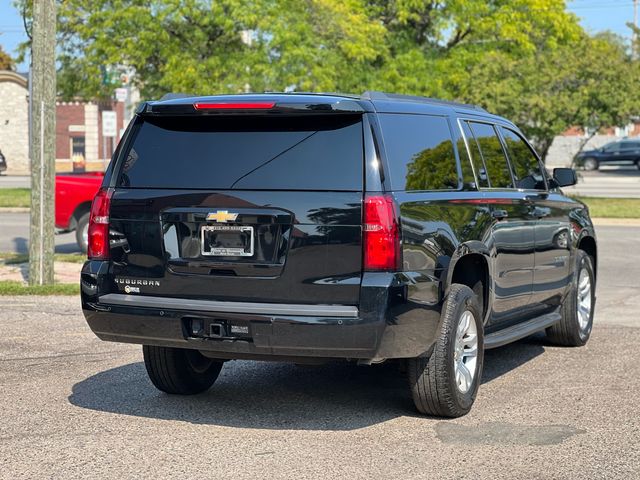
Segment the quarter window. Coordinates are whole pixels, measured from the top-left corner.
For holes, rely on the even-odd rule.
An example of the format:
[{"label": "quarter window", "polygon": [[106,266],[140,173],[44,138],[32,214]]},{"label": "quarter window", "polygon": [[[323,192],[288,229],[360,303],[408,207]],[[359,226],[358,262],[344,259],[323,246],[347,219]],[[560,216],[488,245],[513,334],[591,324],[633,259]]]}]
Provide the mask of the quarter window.
[{"label": "quarter window", "polygon": [[469,122],[472,131],[478,144],[480,150],[486,167],[489,183],[491,188],[514,188],[510,169],[501,143],[493,126],[488,124],[483,123]]},{"label": "quarter window", "polygon": [[459,177],[451,132],[449,128],[448,120],[444,117],[425,115],[381,114],[380,118],[387,155],[389,159],[390,176],[392,189],[397,190],[450,190],[459,188]]},{"label": "quarter window", "polygon": [[512,165],[516,179],[516,187],[520,189],[529,189],[546,190],[543,174],[538,159],[520,136],[511,130],[503,127],[499,127],[506,145],[508,155]]}]

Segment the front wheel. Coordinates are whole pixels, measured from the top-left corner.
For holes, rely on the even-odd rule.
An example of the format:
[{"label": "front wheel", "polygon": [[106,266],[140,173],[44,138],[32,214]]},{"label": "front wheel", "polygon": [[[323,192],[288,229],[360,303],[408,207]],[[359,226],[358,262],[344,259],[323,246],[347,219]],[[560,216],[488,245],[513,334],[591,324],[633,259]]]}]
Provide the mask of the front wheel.
[{"label": "front wheel", "polygon": [[190,395],[203,392],[210,388],[216,380],[224,363],[206,357],[196,350],[143,345],[143,353],[145,366],[149,377],[155,387],[164,392],[171,394]]},{"label": "front wheel", "polygon": [[561,306],[561,313],[562,317],[560,321],[546,330],[547,337],[552,343],[565,346],[582,346],[587,343],[592,329],[595,300],[595,278],[592,259],[584,250],[577,250],[576,257],[576,265],[571,290]]},{"label": "front wheel", "polygon": [[582,163],[585,170],[590,171],[597,170],[599,167],[599,163],[596,159],[592,158],[585,158]]},{"label": "front wheel", "polygon": [[422,413],[436,416],[459,417],[469,412],[475,400],[482,374],[484,352],[482,314],[477,295],[469,287],[459,284],[453,284],[443,306],[441,317],[441,328],[432,353],[428,358],[420,357],[408,360],[408,371],[411,390],[416,408]]}]

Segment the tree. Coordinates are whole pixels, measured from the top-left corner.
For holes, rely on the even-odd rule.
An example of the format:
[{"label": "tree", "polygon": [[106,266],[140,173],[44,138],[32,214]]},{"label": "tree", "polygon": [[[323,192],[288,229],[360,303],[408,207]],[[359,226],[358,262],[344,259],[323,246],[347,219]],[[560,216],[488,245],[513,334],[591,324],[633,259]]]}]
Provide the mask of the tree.
[{"label": "tree", "polygon": [[541,156],[545,157],[555,136],[572,126],[584,126],[595,132],[605,127],[628,124],[631,116],[640,112],[640,94],[635,86],[640,74],[640,65],[632,61],[621,42],[609,35],[592,37],[582,34],[578,39],[553,49],[538,51],[522,56],[514,56],[496,50],[469,66],[469,75],[456,84],[452,91],[453,96],[482,105],[490,111],[504,115],[513,120],[534,143]]},{"label": "tree", "polygon": [[[119,83],[119,73],[134,72],[134,82],[141,90],[143,98],[157,98],[170,91],[200,94],[282,90],[360,92],[373,89],[478,103],[491,111],[512,118],[533,141],[544,158],[554,136],[576,124],[595,128],[625,123],[631,114],[640,112],[640,103],[632,82],[638,78],[638,64],[629,57],[619,40],[609,35],[588,36],[580,26],[577,17],[568,12],[562,0],[292,0],[76,0],[59,1],[58,43],[59,91],[63,97],[108,98]],[[28,18],[30,0],[17,0]]]},{"label": "tree", "polygon": [[5,52],[4,51],[0,45],[0,70],[13,70],[14,68],[14,63],[12,58]]},{"label": "tree", "polygon": [[384,27],[368,16],[362,0],[223,0],[212,2],[197,0],[160,0],[152,3],[141,0],[67,0],[59,4],[59,40],[60,90],[64,97],[107,97],[119,83],[119,72],[135,70],[134,80],[145,98],[158,97],[168,92],[186,92],[195,94],[271,90],[282,90],[289,87],[299,90],[334,90],[347,71],[374,60],[384,48]]}]

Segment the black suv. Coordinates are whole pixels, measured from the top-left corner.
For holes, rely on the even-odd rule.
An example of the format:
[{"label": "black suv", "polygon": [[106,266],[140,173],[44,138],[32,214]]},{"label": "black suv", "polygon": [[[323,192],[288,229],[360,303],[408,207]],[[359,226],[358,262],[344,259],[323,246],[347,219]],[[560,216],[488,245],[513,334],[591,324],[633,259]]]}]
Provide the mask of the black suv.
[{"label": "black suv", "polygon": [[640,138],[635,139],[626,139],[619,141],[609,143],[600,148],[592,150],[581,152],[576,156],[576,164],[582,166],[587,170],[596,170],[603,165],[636,165],[640,170]]},{"label": "black suv", "polygon": [[405,364],[415,405],[422,413],[455,417],[470,411],[480,383],[484,349],[498,347],[544,329],[552,342],[570,346],[585,345],[591,332],[595,297],[596,239],[586,206],[562,194],[558,187],[575,183],[574,170],[557,168],[551,177],[516,126],[477,107],[429,99],[368,92],[360,96],[273,94],[179,98],[142,104],[113,157],[91,211],[88,257],[81,274],[82,308],[92,330],[103,340],[142,344],[146,368],[154,386],[170,394],[196,394],[212,386],[225,361],[239,359],[316,363],[342,358],[366,365],[399,358]]}]

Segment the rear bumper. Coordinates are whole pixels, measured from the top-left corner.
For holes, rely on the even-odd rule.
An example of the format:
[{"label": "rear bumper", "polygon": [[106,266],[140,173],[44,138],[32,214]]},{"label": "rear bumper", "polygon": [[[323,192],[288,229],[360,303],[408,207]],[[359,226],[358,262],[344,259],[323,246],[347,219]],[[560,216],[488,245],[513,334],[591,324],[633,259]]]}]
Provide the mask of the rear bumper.
[{"label": "rear bumper", "polygon": [[[214,358],[226,359],[245,358],[250,359],[276,357],[283,359],[299,357],[363,359],[375,362],[390,358],[405,358],[419,356],[428,352],[433,344],[441,317],[437,293],[432,302],[417,304],[408,300],[406,294],[408,277],[403,274],[385,273],[364,274],[359,306],[327,305],[293,305],[197,300],[117,294],[97,295],[97,285],[101,282],[92,283],[85,264],[81,288],[83,312],[90,327],[99,338],[108,341],[197,349]],[[202,321],[206,329],[213,324],[224,325],[225,335],[220,338],[205,338],[194,334],[191,322],[195,319]],[[99,270],[91,275],[99,275]]]}]

